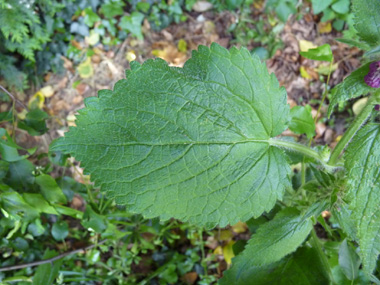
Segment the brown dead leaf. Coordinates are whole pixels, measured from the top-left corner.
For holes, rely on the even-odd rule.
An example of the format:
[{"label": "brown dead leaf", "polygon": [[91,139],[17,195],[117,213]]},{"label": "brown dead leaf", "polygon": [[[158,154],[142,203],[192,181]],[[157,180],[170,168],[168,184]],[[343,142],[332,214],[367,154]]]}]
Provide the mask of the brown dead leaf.
[{"label": "brown dead leaf", "polygon": [[164,49],[156,49],[152,50],[152,55],[163,59],[168,62],[172,65],[175,66],[182,67],[187,58],[186,53],[178,51],[178,48],[174,45],[170,43],[168,43],[162,48]]},{"label": "brown dead leaf", "polygon": [[97,54],[94,54],[91,58],[92,62],[97,64],[98,63],[101,61],[101,56]]},{"label": "brown dead leaf", "polygon": [[66,77],[64,77],[56,84],[55,89],[57,90],[61,89],[66,88],[67,82],[68,82],[68,78]]},{"label": "brown dead leaf", "polygon": [[78,96],[74,97],[72,101],[73,105],[77,105],[81,104],[84,99],[84,97],[80,95],[81,96]]},{"label": "brown dead leaf", "polygon": [[334,131],[331,129],[329,128],[325,131],[324,136],[324,140],[326,144],[330,144],[333,141],[334,137]]},{"label": "brown dead leaf", "polygon": [[189,272],[185,274],[182,278],[183,282],[190,285],[195,284],[196,281],[198,277],[198,274],[195,272]]},{"label": "brown dead leaf", "polygon": [[208,236],[207,240],[205,244],[205,246],[211,249],[215,249],[218,245],[219,244],[217,240],[216,240],[214,236]]},{"label": "brown dead leaf", "polygon": [[161,33],[167,41],[172,42],[173,40],[173,35],[171,33],[164,29],[164,30],[161,31]]},{"label": "brown dead leaf", "polygon": [[79,95],[83,95],[85,92],[89,90],[89,86],[86,84],[82,82],[78,84],[75,89],[77,90]]},{"label": "brown dead leaf", "polygon": [[321,123],[317,123],[316,126],[316,138],[318,138],[322,137],[325,132],[327,127],[326,126],[325,124]]},{"label": "brown dead leaf", "polygon": [[75,40],[71,40],[71,44],[76,48],[80,50],[82,50],[82,46],[81,43]]},{"label": "brown dead leaf", "polygon": [[83,198],[79,196],[75,195],[74,196],[71,202],[70,207],[77,210],[80,210],[84,204],[83,202]]},{"label": "brown dead leaf", "polygon": [[71,106],[64,100],[61,100],[57,101],[54,105],[54,109],[59,111],[62,110],[70,110]]},{"label": "brown dead leaf", "polygon": [[106,55],[107,57],[111,59],[114,58],[115,54],[114,51],[111,50],[107,52]]},{"label": "brown dead leaf", "polygon": [[73,68],[73,64],[70,60],[63,56],[61,56],[61,58],[64,62],[63,66],[65,66],[63,67],[73,73],[76,71]]},{"label": "brown dead leaf", "polygon": [[53,73],[49,72],[44,76],[44,80],[45,82],[49,81],[52,75],[52,74]]}]

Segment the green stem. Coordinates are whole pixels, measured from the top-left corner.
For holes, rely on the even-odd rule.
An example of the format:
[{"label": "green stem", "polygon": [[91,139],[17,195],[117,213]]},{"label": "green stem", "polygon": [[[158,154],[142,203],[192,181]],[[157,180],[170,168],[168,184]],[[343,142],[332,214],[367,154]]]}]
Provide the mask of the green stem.
[{"label": "green stem", "polygon": [[338,161],[341,154],[347,145],[356,133],[366,121],[370,115],[373,109],[373,106],[376,101],[376,96],[370,96],[366,105],[358,115],[339,141],[338,143],[333,150],[331,154],[330,158],[328,162],[328,165],[336,165]]},{"label": "green stem", "polygon": [[324,164],[326,163],[324,162],[323,162],[321,157],[318,152],[314,150],[307,146],[298,143],[287,141],[272,138],[268,141],[270,145],[276,146],[282,148],[288,149],[288,150],[297,152],[305,156],[316,159],[316,160],[320,161]]},{"label": "green stem", "polygon": [[[333,60],[330,63],[329,67],[329,71],[327,79],[325,84],[325,88],[324,92],[322,96],[322,99],[320,103],[318,108],[317,113],[314,119],[314,125],[316,125],[322,106],[325,100],[328,93],[329,89],[328,89],[332,72]],[[305,158],[304,156],[302,161],[301,176],[301,187],[300,187],[302,190],[302,186],[305,184],[306,178],[306,173]],[[309,141],[308,145],[310,148],[313,139],[312,137]]]},{"label": "green stem", "polygon": [[[333,61],[331,61],[330,64],[329,69],[329,73],[327,79],[325,88],[324,93],[323,93],[321,102],[317,111],[317,113],[314,119],[314,123],[316,124],[318,119],[319,114],[321,110],[323,104],[325,100],[329,90],[328,89],[331,76],[332,70]],[[311,138],[309,143],[311,143],[311,139],[312,140]]]}]

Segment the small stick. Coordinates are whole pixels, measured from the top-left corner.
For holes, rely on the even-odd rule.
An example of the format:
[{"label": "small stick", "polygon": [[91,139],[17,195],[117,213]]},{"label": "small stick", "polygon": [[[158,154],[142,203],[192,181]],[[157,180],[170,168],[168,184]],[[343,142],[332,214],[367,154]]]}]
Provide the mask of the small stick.
[{"label": "small stick", "polygon": [[10,96],[13,101],[18,103],[18,104],[24,108],[28,111],[28,109],[26,105],[25,105],[13,95],[1,85],[0,84],[0,89],[6,93],[6,94]]},{"label": "small stick", "polygon": [[55,261],[70,255],[89,250],[102,244],[106,242],[106,240],[102,240],[96,244],[93,244],[86,247],[77,249],[72,251],[66,252],[51,258],[39,261],[24,264],[8,266],[0,268],[0,272],[8,271],[26,268],[28,267],[32,267],[48,263],[51,263]]}]

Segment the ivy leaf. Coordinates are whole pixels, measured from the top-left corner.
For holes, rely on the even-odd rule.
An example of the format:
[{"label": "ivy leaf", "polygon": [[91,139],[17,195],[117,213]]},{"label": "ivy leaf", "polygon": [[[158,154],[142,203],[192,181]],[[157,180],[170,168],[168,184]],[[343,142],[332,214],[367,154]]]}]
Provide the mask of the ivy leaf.
[{"label": "ivy leaf", "polygon": [[[270,276],[277,267],[284,269],[283,262],[277,262],[294,251],[302,244],[309,234],[312,229],[313,225],[311,218],[315,209],[301,216],[298,210],[291,208],[286,208],[277,214],[274,219],[260,227],[256,233],[252,237],[249,241],[245,249],[242,253],[232,260],[232,268],[225,272],[220,284],[269,284],[280,277],[276,274]],[[302,282],[298,283],[293,282],[285,283],[275,283],[278,284],[311,284]],[[283,278],[287,274],[281,274]],[[263,272],[260,274],[257,272]]]},{"label": "ivy leaf", "polygon": [[347,148],[345,155],[345,166],[348,173],[348,192],[345,197],[349,202],[350,208],[353,209],[352,216],[355,220],[357,229],[357,238],[360,248],[360,254],[363,264],[363,270],[370,275],[375,268],[377,259],[380,252],[380,238],[379,234],[380,228],[380,177],[379,173],[380,149],[380,124],[368,124],[357,133]]},{"label": "ivy leaf", "polygon": [[359,38],[366,43],[371,47],[376,47],[380,45],[380,0],[365,0],[367,1],[359,0],[352,0],[352,8],[354,15],[354,26],[358,32]]},{"label": "ivy leaf", "polygon": [[367,63],[351,73],[348,77],[345,78],[343,82],[334,87],[331,92],[331,99],[328,110],[328,116],[330,117],[335,107],[338,103],[342,102],[359,97],[362,95],[375,91],[376,89],[369,86],[365,83],[364,79],[365,75],[367,75],[369,71],[369,67],[370,63]]},{"label": "ivy leaf", "polygon": [[79,111],[77,126],[51,145],[51,150],[69,153],[82,163],[94,182],[106,192],[109,198],[115,198],[117,203],[127,205],[129,211],[142,214],[147,218],[157,217],[166,220],[172,217],[197,224],[211,226],[232,224],[258,216],[272,208],[277,200],[282,198],[285,188],[290,186],[288,174],[290,170],[283,151],[269,144],[269,139],[278,135],[286,128],[289,112],[286,102],[286,91],[281,87],[273,74],[269,75],[265,65],[257,56],[252,56],[246,48],[227,50],[215,43],[209,48],[201,46],[186,63],[183,69],[170,67],[162,59],[148,60],[142,65],[135,62],[131,64],[132,69],[126,73],[128,78],[117,83],[113,91],[105,90],[101,91],[98,98],[93,97],[86,100],[86,108]]},{"label": "ivy leaf", "polygon": [[124,16],[121,18],[119,26],[123,29],[128,31],[141,40],[143,39],[141,28],[142,21],[144,20],[144,16],[142,13],[136,12],[132,12],[130,16]]},{"label": "ivy leaf", "polygon": [[305,133],[309,139],[313,137],[315,134],[315,125],[311,112],[311,108],[308,104],[307,106],[297,106],[293,107],[290,111],[291,120],[289,125],[289,129],[295,133],[299,134],[303,134]]}]

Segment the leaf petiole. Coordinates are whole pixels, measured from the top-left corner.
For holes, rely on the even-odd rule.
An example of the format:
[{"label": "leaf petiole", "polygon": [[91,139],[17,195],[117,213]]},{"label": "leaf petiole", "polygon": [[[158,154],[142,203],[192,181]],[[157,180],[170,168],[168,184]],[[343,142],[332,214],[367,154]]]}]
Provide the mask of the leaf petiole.
[{"label": "leaf petiole", "polygon": [[341,167],[341,165],[333,165],[327,164],[327,162],[318,152],[307,146],[298,143],[286,141],[278,139],[273,138],[268,140],[268,144],[292,151],[299,153],[307,157],[313,158],[323,165],[327,170],[332,170],[335,168]]}]

